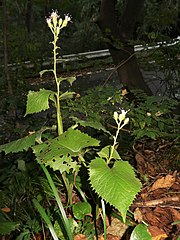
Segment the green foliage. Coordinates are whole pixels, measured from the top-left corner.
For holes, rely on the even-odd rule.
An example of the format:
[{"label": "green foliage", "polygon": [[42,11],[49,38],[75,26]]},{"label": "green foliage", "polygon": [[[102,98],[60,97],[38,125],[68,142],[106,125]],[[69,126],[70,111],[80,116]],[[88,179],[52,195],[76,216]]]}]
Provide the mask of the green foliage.
[{"label": "green foliage", "polygon": [[58,240],[57,234],[56,233],[51,222],[49,218],[45,212],[43,208],[35,198],[33,201],[33,202],[36,208],[37,208],[41,215],[44,220],[48,226],[49,230],[51,233],[54,240]]},{"label": "green foliage", "polygon": [[[171,138],[176,138],[179,134],[178,120],[179,116],[173,113],[173,111],[176,107],[178,105],[178,101],[167,97],[153,96],[148,96],[140,90],[133,90],[133,99],[130,101],[126,96],[122,97],[122,90],[116,87],[107,85],[104,87],[98,86],[98,87],[88,90],[84,96],[75,99],[75,101],[69,100],[68,105],[69,109],[71,109],[72,115],[78,116],[76,118],[72,117],[76,122],[83,126],[88,126],[93,121],[98,122],[102,124],[111,123],[111,117],[113,113],[118,107],[126,109],[130,109],[128,115],[131,120],[128,128],[129,132],[134,138],[134,140],[145,138],[156,139],[160,137]],[[80,115],[83,120],[77,119]]]},{"label": "green foliage", "polygon": [[[97,217],[90,215],[95,212],[92,206],[99,207],[99,198],[101,198],[104,226],[104,233],[106,237],[105,220],[106,209],[105,202],[120,212],[124,222],[126,222],[127,211],[135,198],[141,187],[140,181],[136,178],[134,169],[127,161],[123,161],[119,153],[118,147],[120,131],[126,126],[128,127],[127,131],[134,135],[136,140],[146,136],[153,139],[163,135],[167,125],[176,136],[177,133],[174,127],[176,119],[163,118],[172,110],[176,103],[164,98],[149,97],[145,95],[135,92],[133,101],[129,101],[123,93],[121,89],[114,91],[114,87],[107,86],[87,91],[87,94],[79,98],[71,99],[74,95],[73,91],[61,91],[61,83],[66,80],[71,86],[75,80],[75,77],[66,78],[57,76],[57,43],[61,29],[65,27],[70,20],[68,14],[63,21],[59,16],[55,10],[47,20],[48,26],[53,35],[53,69],[40,71],[40,76],[47,72],[52,72],[56,86],[56,91],[41,89],[37,92],[33,91],[29,91],[27,101],[25,116],[29,114],[38,113],[49,109],[51,101],[56,110],[57,128],[57,135],[51,134],[43,134],[47,130],[54,130],[54,126],[50,127],[44,127],[30,135],[10,143],[5,144],[0,147],[0,151],[5,151],[6,154],[27,151],[29,148],[33,150],[33,156],[39,164],[41,168],[46,176],[47,180],[39,179],[34,181],[46,189],[48,200],[44,202],[42,193],[38,194],[34,189],[29,192],[34,196],[31,198],[27,198],[30,206],[32,202],[43,220],[46,224],[54,240],[59,238],[72,240],[74,234],[79,233],[88,234],[93,238],[95,234],[95,230],[93,227],[92,219]],[[17,159],[18,173],[15,175],[17,183],[16,188],[21,185],[21,191],[26,191],[26,181],[22,181],[29,177],[28,175],[27,166],[22,159]],[[31,231],[38,232],[40,221],[34,221],[34,215],[31,214],[26,222],[23,226],[24,227],[18,238],[21,239],[30,237]],[[66,129],[64,124],[61,104],[64,99],[68,100],[67,108],[71,118],[76,124]],[[134,229],[131,239],[150,238],[147,229],[144,225],[139,225]],[[108,121],[112,124],[116,124],[114,133],[106,129],[105,125]],[[87,201],[86,192],[92,196],[93,201],[92,205]],[[93,129],[96,134],[95,138],[88,134],[88,128]],[[16,228],[14,225],[6,229],[3,233],[9,233]],[[57,173],[56,178],[61,180],[61,186],[53,179],[54,173]],[[98,138],[100,132],[106,141],[102,143]],[[73,204],[73,193],[77,198]],[[120,114],[119,109],[126,109],[129,111],[121,110]],[[52,170],[47,170],[49,166]],[[68,218],[68,214],[73,217]],[[64,195],[66,200],[63,199]]]},{"label": "green foliage", "polygon": [[92,210],[91,205],[87,202],[80,202],[72,206],[72,210],[75,218],[79,220],[80,220],[84,219],[86,215],[91,214]]},{"label": "green foliage", "polygon": [[126,218],[126,214],[129,207],[134,199],[136,194],[140,191],[141,185],[139,180],[135,176],[134,172],[132,168],[128,162],[120,161],[115,162],[112,168],[109,167],[102,158],[97,158],[90,163],[89,173],[90,177],[90,182],[93,188],[98,194],[101,197],[120,211],[122,215],[124,223]]},{"label": "green foliage", "polygon": [[[147,137],[155,140],[159,137],[168,137],[168,136],[173,138],[177,136],[178,136],[178,132],[179,130],[175,126],[178,120],[177,117],[172,115],[173,110],[178,103],[177,101],[166,97],[160,97],[152,96],[148,97],[145,95],[144,97],[139,91],[135,91],[137,92],[134,92],[137,103],[135,102],[130,106],[131,108],[134,104],[134,109],[130,113],[133,124],[134,129],[133,134],[135,136],[135,140],[145,137]],[[141,97],[139,99],[139,96],[143,96]]]},{"label": "green foliage", "polygon": [[13,231],[17,229],[19,225],[19,223],[15,222],[8,221],[4,222],[0,221],[0,233],[1,235],[5,235],[9,234]]},{"label": "green foliage", "polygon": [[147,225],[146,227],[144,224],[140,224],[136,226],[133,231],[131,235],[130,240],[143,240],[141,239],[146,240],[152,240],[152,238],[148,231]]},{"label": "green foliage", "polygon": [[99,141],[77,130],[70,128],[65,132],[61,135],[56,138],[47,141],[39,145],[33,147],[33,152],[35,153],[37,160],[41,162],[47,166],[49,165],[51,167],[55,170],[59,170],[62,174],[65,170],[65,172],[69,173],[70,169],[74,172],[78,172],[79,167],[79,163],[73,160],[72,157],[76,157],[83,153],[84,149],[89,147],[98,146],[99,146]]},{"label": "green foliage", "polygon": [[37,113],[48,109],[49,107],[49,99],[50,97],[53,98],[55,94],[56,93],[50,90],[40,89],[39,92],[29,91],[28,95],[26,111],[25,117],[28,114]]},{"label": "green foliage", "polygon": [[12,153],[16,153],[24,150],[29,150],[27,149],[35,144],[36,136],[36,134],[34,133],[25,137],[11,142],[0,146],[0,151],[5,151],[6,154]]},{"label": "green foliage", "polygon": [[94,119],[82,120],[72,116],[71,118],[77,123],[75,124],[78,124],[84,127],[91,127],[95,129],[100,131],[101,130],[106,133],[110,134],[110,135],[112,134],[108,131],[107,130],[101,123],[102,122],[97,121]]},{"label": "green foliage", "polygon": [[26,151],[31,147],[35,145],[36,141],[38,142],[41,138],[42,137],[42,133],[46,131],[47,130],[54,130],[55,128],[54,126],[50,127],[45,127],[44,125],[39,131],[33,132],[27,136],[24,137],[17,140],[15,140],[11,142],[0,146],[0,152],[3,151],[5,151],[6,154],[12,153],[16,153],[20,152],[24,150]]}]

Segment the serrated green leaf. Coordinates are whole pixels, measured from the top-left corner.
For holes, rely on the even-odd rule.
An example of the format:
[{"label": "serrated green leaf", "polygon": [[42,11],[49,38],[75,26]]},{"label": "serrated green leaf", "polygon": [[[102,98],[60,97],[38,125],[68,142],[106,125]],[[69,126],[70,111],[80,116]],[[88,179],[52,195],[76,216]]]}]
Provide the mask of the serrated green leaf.
[{"label": "serrated green leaf", "polygon": [[47,110],[49,107],[49,99],[50,95],[55,95],[55,92],[51,91],[52,90],[41,89],[37,92],[31,91],[29,91],[27,100],[26,111],[25,116],[29,114],[37,113],[43,111]]},{"label": "serrated green leaf", "polygon": [[[109,146],[105,146],[105,147],[101,149],[101,151],[97,153],[99,157],[108,159],[110,156],[110,154],[112,147],[111,145],[107,145]],[[115,148],[113,152],[112,158],[117,160],[121,160],[121,158]]]},{"label": "serrated green leaf", "polygon": [[152,240],[152,238],[149,232],[148,231],[147,225],[146,227],[144,224],[140,224],[136,226],[133,231],[131,235],[130,240]]},{"label": "serrated green leaf", "polygon": [[119,210],[122,215],[123,220],[125,223],[126,214],[129,207],[132,203],[137,193],[140,191],[141,185],[140,181],[135,176],[133,169],[129,163],[124,161],[116,161],[113,167],[111,169],[102,158],[97,158],[91,162],[89,168],[90,183],[92,187],[97,193],[99,196]]},{"label": "serrated green leaf", "polygon": [[76,92],[69,92],[67,91],[63,93],[60,95],[60,100],[69,99],[67,98],[72,98],[75,93]]},{"label": "serrated green leaf", "polygon": [[78,162],[72,161],[74,160],[70,157],[72,156],[64,155],[61,157],[55,157],[54,156],[53,161],[51,161],[49,165],[51,166],[49,167],[52,167],[54,171],[58,170],[62,173],[65,172],[69,173],[71,169],[73,173],[74,172],[78,172],[79,171],[79,167],[77,163]]},{"label": "serrated green leaf", "polygon": [[0,222],[0,235],[5,235],[9,234],[13,231],[17,229],[20,224],[16,222],[12,222],[9,221],[5,222]]},{"label": "serrated green leaf", "polygon": [[95,120],[85,120],[87,121],[81,120],[75,117],[70,117],[78,124],[79,124],[84,127],[91,127],[98,130],[102,130],[102,131],[111,135],[112,134],[108,131],[106,129],[101,123]]},{"label": "serrated green leaf", "polygon": [[90,204],[87,202],[78,202],[78,203],[72,206],[73,213],[75,218],[79,220],[83,219],[87,214],[91,214],[92,209]]},{"label": "serrated green leaf", "polygon": [[100,141],[94,138],[93,138],[86,134],[81,132],[82,131],[71,129],[73,128],[69,128],[65,133],[58,137],[60,141],[62,146],[67,148],[71,150],[72,152],[77,153],[81,151],[84,148],[96,146],[99,146]]},{"label": "serrated green leaf", "polygon": [[50,70],[43,70],[39,72],[40,76],[41,78],[42,76],[45,72],[53,72],[55,70],[51,69],[48,69]]},{"label": "serrated green leaf", "polygon": [[66,171],[68,171],[68,169],[72,169],[74,171],[78,171],[79,168],[76,162],[72,161],[71,157],[74,156],[74,157],[79,155],[78,154],[82,151],[81,150],[88,147],[99,146],[99,141],[91,137],[86,134],[79,131],[80,130],[75,130],[70,128],[65,132],[61,135],[56,138],[47,141],[39,145],[37,145],[32,148],[34,153],[35,153],[37,160],[38,160],[46,165],[48,165],[51,167],[55,170]]},{"label": "serrated green leaf", "polygon": [[6,154],[12,153],[16,153],[24,150],[28,150],[28,148],[34,145],[35,145],[36,135],[35,133],[32,134],[25,137],[11,142],[0,146],[0,152],[3,151],[5,151]]}]

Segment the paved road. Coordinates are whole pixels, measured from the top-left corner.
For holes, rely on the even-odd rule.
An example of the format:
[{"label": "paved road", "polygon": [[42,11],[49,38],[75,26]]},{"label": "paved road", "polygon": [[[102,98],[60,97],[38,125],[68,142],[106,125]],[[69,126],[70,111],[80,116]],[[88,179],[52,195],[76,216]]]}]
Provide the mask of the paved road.
[{"label": "paved road", "polygon": [[[83,91],[87,89],[95,86],[99,84],[102,85],[108,83],[110,83],[117,86],[119,83],[117,72],[112,68],[108,68],[110,69],[95,71],[97,72],[90,72],[83,74],[77,76],[77,80],[75,81],[73,85],[76,91],[80,91],[79,90]],[[159,96],[169,95],[164,79],[164,74],[161,72],[150,71],[146,71],[142,70],[142,71],[144,78],[148,85],[151,89],[154,95]],[[179,90],[179,97],[180,95],[180,88]]]}]

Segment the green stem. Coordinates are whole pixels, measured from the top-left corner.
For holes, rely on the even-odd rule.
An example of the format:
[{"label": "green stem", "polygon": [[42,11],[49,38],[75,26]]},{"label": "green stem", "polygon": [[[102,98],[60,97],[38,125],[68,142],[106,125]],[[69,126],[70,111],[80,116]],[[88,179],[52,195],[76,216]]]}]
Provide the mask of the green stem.
[{"label": "green stem", "polygon": [[108,160],[107,161],[108,165],[110,162],[110,161],[112,158],[115,147],[117,143],[117,138],[121,129],[120,124],[122,123],[118,123],[118,126],[115,137],[114,138],[114,142],[110,152],[110,156]]},{"label": "green stem", "polygon": [[[53,33],[54,37],[53,46],[53,60],[54,58],[53,66],[53,70],[54,76],[56,83],[57,90],[56,97],[56,105],[57,123],[58,135],[61,136],[59,135],[63,134],[63,124],[61,111],[60,98],[60,81],[58,80],[57,73],[57,46],[58,34],[55,30]],[[72,188],[73,188],[69,182],[69,181],[66,175],[66,172],[65,172],[61,174],[67,191],[68,199],[70,203],[71,205],[72,203]]]},{"label": "green stem", "polygon": [[57,74],[57,50],[56,52],[57,47],[56,44],[58,39],[58,35],[57,37],[55,32],[54,34],[53,50],[54,66],[54,71],[53,69],[54,77],[56,82],[57,90],[56,99],[57,97],[56,101],[56,105],[57,119],[58,135],[61,135],[63,132],[63,125],[61,112],[60,105],[60,82],[58,81]]},{"label": "green stem", "polygon": [[63,132],[63,125],[61,112],[60,107],[60,98],[59,100],[60,94],[60,87],[58,82],[57,85],[57,96],[56,94],[57,102],[56,108],[57,112],[57,123],[58,131],[58,135],[61,135]]},{"label": "green stem", "polygon": [[69,204],[72,205],[72,192],[73,188],[72,184],[70,184],[68,179],[66,175],[66,172],[63,172],[62,174],[62,178],[64,182],[65,187],[67,192]]}]

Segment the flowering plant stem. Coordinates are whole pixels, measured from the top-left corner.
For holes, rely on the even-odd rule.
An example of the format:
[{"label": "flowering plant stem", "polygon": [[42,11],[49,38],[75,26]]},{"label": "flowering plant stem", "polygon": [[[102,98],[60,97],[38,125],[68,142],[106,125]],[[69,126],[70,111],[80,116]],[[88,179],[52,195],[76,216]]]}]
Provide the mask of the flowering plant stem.
[{"label": "flowering plant stem", "polygon": [[115,112],[114,113],[114,120],[116,121],[117,127],[116,135],[114,137],[114,141],[110,151],[110,155],[108,159],[107,158],[107,163],[108,165],[113,157],[113,154],[116,146],[117,144],[117,139],[120,131],[127,123],[128,125],[129,119],[130,118],[126,118],[127,111],[122,110],[121,113]]},{"label": "flowering plant stem", "polygon": [[54,41],[52,42],[53,46],[53,55],[54,67],[53,72],[56,83],[57,90],[56,97],[56,103],[57,119],[58,135],[61,135],[63,132],[63,125],[61,112],[60,107],[60,82],[58,81],[57,72],[57,47],[58,49],[57,44],[58,36],[55,30],[53,33],[54,37]]}]

